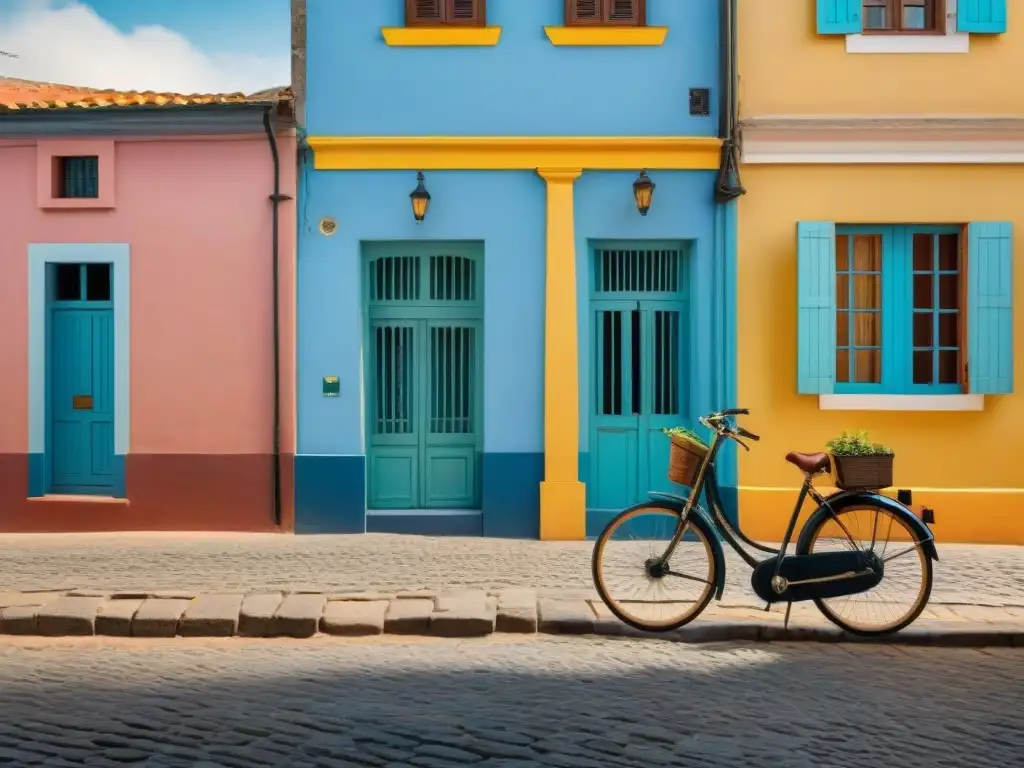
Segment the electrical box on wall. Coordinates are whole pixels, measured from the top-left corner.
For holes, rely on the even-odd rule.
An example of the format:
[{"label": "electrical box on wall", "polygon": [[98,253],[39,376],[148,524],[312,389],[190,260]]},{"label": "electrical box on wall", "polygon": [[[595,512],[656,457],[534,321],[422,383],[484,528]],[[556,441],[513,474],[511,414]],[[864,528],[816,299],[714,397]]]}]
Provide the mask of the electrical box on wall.
[{"label": "electrical box on wall", "polygon": [[338,397],[340,394],[340,380],[338,376],[325,376],[322,380],[322,389],[324,397]]}]

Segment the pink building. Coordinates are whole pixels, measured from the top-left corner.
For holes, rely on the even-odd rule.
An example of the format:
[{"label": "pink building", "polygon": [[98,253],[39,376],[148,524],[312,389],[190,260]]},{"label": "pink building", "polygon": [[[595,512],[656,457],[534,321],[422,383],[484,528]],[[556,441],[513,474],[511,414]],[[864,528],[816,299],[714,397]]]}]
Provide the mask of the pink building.
[{"label": "pink building", "polygon": [[207,530],[293,530],[295,221],[296,149],[290,95],[287,91],[209,96],[95,91],[0,79],[0,362],[0,531]]}]

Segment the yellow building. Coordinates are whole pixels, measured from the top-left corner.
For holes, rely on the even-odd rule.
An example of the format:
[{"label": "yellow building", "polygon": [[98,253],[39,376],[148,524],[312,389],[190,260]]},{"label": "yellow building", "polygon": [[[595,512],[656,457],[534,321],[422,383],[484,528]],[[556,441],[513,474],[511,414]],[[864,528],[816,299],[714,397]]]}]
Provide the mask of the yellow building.
[{"label": "yellow building", "polygon": [[739,458],[739,515],[747,534],[769,540],[781,538],[801,476],[782,461],[787,450],[822,450],[827,440],[845,430],[862,429],[895,450],[895,490],[911,489],[914,502],[935,509],[938,542],[1024,544],[1024,398],[1016,393],[1014,356],[1022,349],[1021,316],[1012,308],[1023,271],[1013,269],[1014,237],[1024,231],[1024,92],[1015,81],[1024,66],[1024,16],[1007,16],[1008,0],[738,0],[738,50],[743,183],[748,193],[738,204],[738,404],[751,409],[750,428],[764,437],[758,447]]}]

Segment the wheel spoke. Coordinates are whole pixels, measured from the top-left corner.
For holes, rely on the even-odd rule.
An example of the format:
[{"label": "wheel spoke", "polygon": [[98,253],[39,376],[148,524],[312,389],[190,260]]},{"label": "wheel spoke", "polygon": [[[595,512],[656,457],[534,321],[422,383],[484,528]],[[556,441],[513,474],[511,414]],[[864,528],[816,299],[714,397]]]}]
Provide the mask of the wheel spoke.
[{"label": "wheel spoke", "polygon": [[673,570],[668,570],[666,574],[674,577],[693,581],[706,584],[710,584],[712,583],[704,579],[686,574],[680,573]]}]

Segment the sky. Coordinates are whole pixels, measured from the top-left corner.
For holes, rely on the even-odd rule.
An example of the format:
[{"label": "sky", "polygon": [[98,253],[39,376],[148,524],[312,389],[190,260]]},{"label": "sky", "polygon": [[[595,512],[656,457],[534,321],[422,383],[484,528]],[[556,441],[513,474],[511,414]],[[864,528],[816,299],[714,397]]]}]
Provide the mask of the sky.
[{"label": "sky", "polygon": [[290,77],[290,0],[0,0],[0,51],[16,54],[17,58],[0,57],[0,77],[4,76],[88,87],[192,93],[250,92],[288,84]]}]

